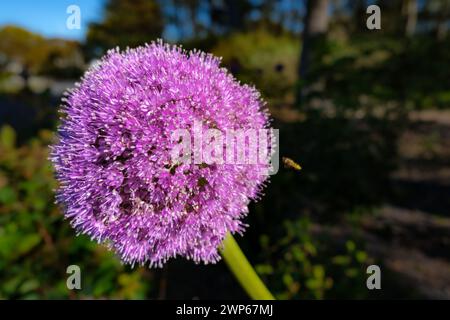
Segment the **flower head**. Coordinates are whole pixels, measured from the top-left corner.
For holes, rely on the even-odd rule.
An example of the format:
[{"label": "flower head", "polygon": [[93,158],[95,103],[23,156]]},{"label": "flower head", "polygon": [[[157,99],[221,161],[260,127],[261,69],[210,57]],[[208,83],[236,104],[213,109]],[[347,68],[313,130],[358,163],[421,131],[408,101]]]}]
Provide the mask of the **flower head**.
[{"label": "flower head", "polygon": [[187,52],[177,47],[158,42],[123,52],[112,50],[96,65],[89,70],[75,88],[66,94],[62,109],[64,115],[58,131],[58,141],[53,145],[51,158],[60,184],[56,200],[64,206],[66,216],[77,231],[86,234],[116,251],[124,262],[161,266],[167,259],[180,255],[198,262],[216,262],[219,258],[218,249],[227,232],[242,232],[246,225],[240,220],[247,214],[249,202],[259,196],[267,176],[260,173],[268,164],[239,165],[235,164],[173,163],[170,152],[179,142],[171,139],[171,133],[178,129],[191,129],[195,122],[201,122],[204,130],[212,127],[217,130],[238,129],[268,129],[268,117],[258,92],[251,87],[239,84],[225,69],[219,67],[220,59],[198,51]]}]

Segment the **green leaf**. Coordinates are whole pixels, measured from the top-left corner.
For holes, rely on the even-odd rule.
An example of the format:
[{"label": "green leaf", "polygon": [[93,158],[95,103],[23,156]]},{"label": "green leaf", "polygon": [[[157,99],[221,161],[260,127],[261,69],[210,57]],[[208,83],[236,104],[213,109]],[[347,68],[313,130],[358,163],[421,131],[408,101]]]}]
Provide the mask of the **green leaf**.
[{"label": "green leaf", "polygon": [[287,286],[289,287],[294,281],[291,275],[287,273],[283,275],[283,283]]},{"label": "green leaf", "polygon": [[357,251],[356,256],[356,260],[360,263],[362,263],[366,261],[368,257],[366,252],[362,251]]},{"label": "green leaf", "polygon": [[332,262],[337,265],[346,265],[350,264],[350,257],[341,255],[339,255],[332,258]]},{"label": "green leaf", "polygon": [[40,284],[39,285],[39,281],[32,279],[34,280],[28,280],[23,283],[20,287],[19,289],[20,293],[25,294],[38,288]]},{"label": "green leaf", "polygon": [[38,245],[41,239],[39,235],[37,234],[29,234],[24,237],[19,243],[16,249],[16,252],[17,256],[20,256],[27,253],[33,249],[36,245]]},{"label": "green leaf", "polygon": [[315,278],[324,278],[325,274],[325,270],[324,270],[323,266],[319,265],[315,265],[313,268],[313,273]]},{"label": "green leaf", "polygon": [[16,200],[16,195],[14,189],[13,189],[10,187],[7,186],[0,189],[0,203],[6,205],[14,203]]},{"label": "green leaf", "polygon": [[11,126],[7,125],[6,125],[1,128],[0,133],[0,145],[8,149],[10,149],[14,148],[16,140],[16,135],[14,130]]},{"label": "green leaf", "polygon": [[346,242],[346,247],[349,252],[351,252],[355,250],[356,248],[356,246],[354,242],[350,240]]},{"label": "green leaf", "polygon": [[16,289],[19,285],[21,281],[22,280],[20,276],[16,276],[4,282],[2,286],[3,286],[3,290],[8,293],[12,293],[16,291]]},{"label": "green leaf", "polygon": [[345,271],[346,276],[350,278],[353,278],[357,276],[359,272],[359,270],[355,268],[350,268]]}]

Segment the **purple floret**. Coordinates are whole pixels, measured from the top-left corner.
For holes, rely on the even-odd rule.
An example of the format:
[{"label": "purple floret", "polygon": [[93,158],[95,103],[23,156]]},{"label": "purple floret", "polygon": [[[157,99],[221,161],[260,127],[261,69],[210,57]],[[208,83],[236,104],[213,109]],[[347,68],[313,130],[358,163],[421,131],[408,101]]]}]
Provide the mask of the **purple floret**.
[{"label": "purple floret", "polygon": [[269,120],[258,92],[254,88],[240,84],[224,69],[219,67],[220,59],[198,51],[186,52],[178,47],[158,42],[123,52],[112,50],[96,65],[89,70],[75,89],[68,92],[63,102],[63,115],[58,132],[58,141],[52,147],[51,159],[54,165],[59,185],[57,201],[64,206],[66,216],[78,233],[86,234],[99,243],[105,243],[118,254],[125,263],[148,263],[152,266],[160,266],[170,258],[179,255],[198,262],[213,263],[220,259],[218,249],[227,232],[242,233],[246,226],[241,220],[248,212],[248,204],[259,197],[268,176],[261,174],[262,165],[204,164],[189,164],[173,165],[170,152],[177,142],[171,140],[171,132],[181,128],[191,129],[195,121],[201,121],[207,129],[212,127],[223,131],[227,129],[269,128]]}]

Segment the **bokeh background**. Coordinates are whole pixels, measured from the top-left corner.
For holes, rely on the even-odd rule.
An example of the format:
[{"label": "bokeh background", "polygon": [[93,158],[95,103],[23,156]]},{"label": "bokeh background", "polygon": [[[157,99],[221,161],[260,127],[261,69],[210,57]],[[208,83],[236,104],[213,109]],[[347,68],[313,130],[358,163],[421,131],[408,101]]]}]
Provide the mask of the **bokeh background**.
[{"label": "bokeh background", "polygon": [[[201,49],[223,57],[223,63],[238,79],[256,86],[263,94],[274,120],[274,127],[280,129],[281,154],[299,162],[304,167],[300,173],[283,167],[273,178],[262,201],[252,205],[246,221],[250,226],[245,235],[237,240],[272,292],[280,299],[371,299],[450,298],[450,1],[444,0],[314,0],[92,0],[65,1],[2,1],[0,5],[0,298],[38,299],[142,298],[159,299],[183,298],[187,299],[248,298],[222,262],[211,266],[196,265],[181,259],[170,261],[163,269],[133,268],[122,265],[114,255],[84,236],[76,236],[54,201],[55,180],[48,159],[48,151],[58,120],[58,107],[62,93],[76,82],[86,69],[109,48],[141,45],[159,38],[191,48]],[[66,267],[72,264],[80,265],[82,272],[82,290],[68,290],[66,286]],[[382,272],[382,289],[369,291],[366,286],[366,266],[378,264]],[[381,30],[368,30],[366,7],[376,3],[381,9]],[[71,4],[78,5],[81,11],[81,29],[68,29],[66,8]]]}]

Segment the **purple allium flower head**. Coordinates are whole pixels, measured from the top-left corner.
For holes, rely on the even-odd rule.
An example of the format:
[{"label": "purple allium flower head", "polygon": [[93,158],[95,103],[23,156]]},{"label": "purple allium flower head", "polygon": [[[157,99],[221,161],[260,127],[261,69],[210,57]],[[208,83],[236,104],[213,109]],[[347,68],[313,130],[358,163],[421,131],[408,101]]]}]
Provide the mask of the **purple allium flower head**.
[{"label": "purple allium flower head", "polygon": [[220,59],[198,51],[186,52],[178,47],[165,44],[161,41],[123,52],[112,50],[96,65],[89,70],[75,89],[69,91],[63,101],[63,119],[58,131],[58,141],[52,148],[51,158],[60,184],[56,200],[64,206],[66,216],[76,230],[101,243],[105,243],[120,255],[123,262],[132,264],[149,262],[150,266],[160,266],[170,258],[179,255],[198,262],[215,262],[220,259],[218,249],[227,232],[242,232],[246,225],[240,220],[247,214],[249,202],[259,197],[267,176],[260,173],[264,165],[204,164],[190,164],[172,165],[170,151],[177,142],[171,140],[171,132],[180,128],[192,128],[194,121],[200,121],[206,129],[213,127],[218,130],[235,129],[269,129],[269,120],[258,92],[251,87],[239,83],[224,69],[219,67]]}]

